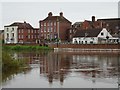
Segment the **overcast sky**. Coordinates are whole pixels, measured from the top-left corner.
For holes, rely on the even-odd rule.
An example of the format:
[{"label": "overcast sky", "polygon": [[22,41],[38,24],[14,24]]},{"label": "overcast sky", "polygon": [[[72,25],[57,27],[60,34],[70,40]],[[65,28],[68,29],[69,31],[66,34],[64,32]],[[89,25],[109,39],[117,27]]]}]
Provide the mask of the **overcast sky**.
[{"label": "overcast sky", "polygon": [[23,22],[24,21],[28,22],[34,27],[38,28],[39,26],[39,20],[42,20],[48,16],[48,12],[52,11],[53,15],[59,15],[59,12],[63,12],[63,15],[69,20],[73,23],[75,22],[87,20],[91,20],[91,16],[93,15],[96,16],[97,19],[102,18],[117,18],[118,16],[118,2],[116,1],[114,2],[2,2],[2,4],[0,4],[0,8],[2,12],[0,20],[2,19],[2,22],[0,26],[0,29],[4,29],[2,28],[6,25],[8,25],[14,22],[19,22],[19,21]]}]

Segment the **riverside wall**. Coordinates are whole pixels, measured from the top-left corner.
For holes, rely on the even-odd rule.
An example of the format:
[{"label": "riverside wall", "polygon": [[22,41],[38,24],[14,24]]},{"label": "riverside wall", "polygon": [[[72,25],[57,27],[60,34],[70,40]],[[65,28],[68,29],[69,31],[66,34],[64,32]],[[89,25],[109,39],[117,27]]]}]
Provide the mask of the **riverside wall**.
[{"label": "riverside wall", "polygon": [[120,44],[48,44],[49,47],[54,48],[72,48],[77,49],[75,48],[84,49],[120,49]]}]

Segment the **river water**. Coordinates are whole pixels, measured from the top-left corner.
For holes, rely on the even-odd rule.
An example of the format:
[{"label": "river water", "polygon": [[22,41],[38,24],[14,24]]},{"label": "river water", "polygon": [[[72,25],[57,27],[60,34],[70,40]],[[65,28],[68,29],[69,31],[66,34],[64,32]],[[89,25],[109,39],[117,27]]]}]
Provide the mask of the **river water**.
[{"label": "river water", "polygon": [[12,74],[9,74],[12,72],[8,71],[8,75],[2,76],[5,78],[2,83],[2,87],[5,88],[118,88],[118,78],[119,80],[118,73],[118,67],[120,56],[115,54],[97,54],[85,54],[78,52],[74,52],[50,51],[35,51],[31,52],[27,51],[23,52],[17,52],[13,51],[9,53],[11,54],[11,56],[17,60],[20,59],[28,59],[28,62],[31,68],[32,69],[30,69]]}]

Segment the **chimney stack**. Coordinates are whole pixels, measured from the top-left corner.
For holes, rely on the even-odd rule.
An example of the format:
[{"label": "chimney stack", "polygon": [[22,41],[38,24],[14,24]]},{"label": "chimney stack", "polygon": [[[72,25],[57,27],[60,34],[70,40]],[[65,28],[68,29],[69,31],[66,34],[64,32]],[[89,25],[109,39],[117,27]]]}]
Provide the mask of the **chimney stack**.
[{"label": "chimney stack", "polygon": [[95,16],[92,16],[92,22],[95,22]]},{"label": "chimney stack", "polygon": [[60,16],[63,17],[63,12],[60,12]]},{"label": "chimney stack", "polygon": [[52,12],[49,12],[48,15],[48,17],[51,17],[52,16]]}]

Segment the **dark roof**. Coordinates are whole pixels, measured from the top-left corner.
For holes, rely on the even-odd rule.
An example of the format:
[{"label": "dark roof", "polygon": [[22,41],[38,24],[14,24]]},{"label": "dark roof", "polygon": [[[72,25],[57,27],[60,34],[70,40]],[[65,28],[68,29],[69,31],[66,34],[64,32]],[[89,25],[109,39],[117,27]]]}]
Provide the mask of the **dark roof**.
[{"label": "dark roof", "polygon": [[0,30],[0,34],[5,32],[4,31],[4,30]]},{"label": "dark roof", "polygon": [[85,30],[79,30],[76,32],[74,37],[97,37],[98,35],[102,30],[103,29],[89,29]]},{"label": "dark roof", "polygon": [[110,18],[106,19],[97,19],[98,21],[101,20],[120,20],[120,18]]},{"label": "dark roof", "polygon": [[15,22],[10,25],[4,27],[16,26],[18,26],[18,28],[24,28],[29,29],[33,29],[33,27],[28,23],[24,22],[24,23],[19,22]]},{"label": "dark roof", "polygon": [[39,30],[39,28],[34,28],[34,30]]},{"label": "dark roof", "polygon": [[50,21],[55,20],[57,21],[57,20],[62,22],[66,22],[71,23],[69,20],[62,16],[49,16],[42,21],[52,20]]}]

